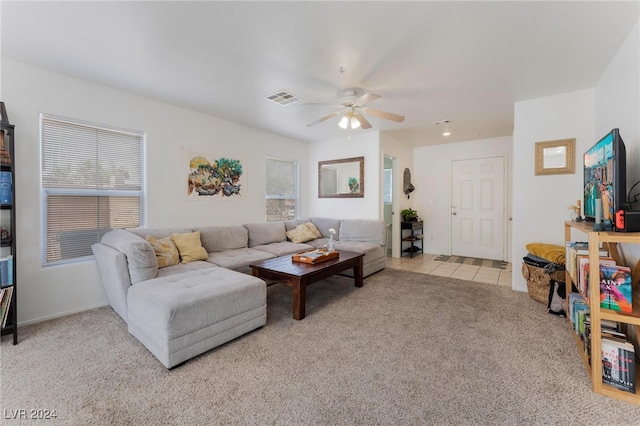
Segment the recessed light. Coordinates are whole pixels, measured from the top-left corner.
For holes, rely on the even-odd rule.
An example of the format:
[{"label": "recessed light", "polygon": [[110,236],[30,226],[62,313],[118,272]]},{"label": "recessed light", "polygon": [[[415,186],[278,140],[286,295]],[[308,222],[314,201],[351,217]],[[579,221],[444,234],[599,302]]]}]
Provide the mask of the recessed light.
[{"label": "recessed light", "polygon": [[434,122],[433,124],[436,125],[444,125],[445,127],[444,132],[443,130],[442,136],[450,136],[451,134],[450,130],[449,129],[449,123],[452,121],[447,119],[448,120],[443,120]]}]

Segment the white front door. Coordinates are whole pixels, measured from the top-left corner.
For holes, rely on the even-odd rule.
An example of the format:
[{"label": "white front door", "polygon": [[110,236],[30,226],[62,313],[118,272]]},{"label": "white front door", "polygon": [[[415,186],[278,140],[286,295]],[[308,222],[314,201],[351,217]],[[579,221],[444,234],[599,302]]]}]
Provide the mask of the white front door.
[{"label": "white front door", "polygon": [[452,162],[451,227],[451,249],[452,255],[499,260],[506,260],[504,244],[505,227],[504,176],[504,157],[491,157],[478,159],[462,160],[456,160]]}]

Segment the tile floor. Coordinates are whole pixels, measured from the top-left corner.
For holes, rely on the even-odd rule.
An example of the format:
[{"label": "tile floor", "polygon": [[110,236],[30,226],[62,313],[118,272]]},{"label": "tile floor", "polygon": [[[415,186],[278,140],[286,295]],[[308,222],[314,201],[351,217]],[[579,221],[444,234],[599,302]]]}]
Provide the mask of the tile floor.
[{"label": "tile floor", "polygon": [[506,269],[500,269],[482,266],[470,265],[439,261],[434,260],[440,255],[418,253],[412,258],[407,256],[400,258],[393,258],[388,256],[386,260],[386,267],[390,268],[440,276],[506,286],[511,288],[512,282],[512,265],[508,263]]}]

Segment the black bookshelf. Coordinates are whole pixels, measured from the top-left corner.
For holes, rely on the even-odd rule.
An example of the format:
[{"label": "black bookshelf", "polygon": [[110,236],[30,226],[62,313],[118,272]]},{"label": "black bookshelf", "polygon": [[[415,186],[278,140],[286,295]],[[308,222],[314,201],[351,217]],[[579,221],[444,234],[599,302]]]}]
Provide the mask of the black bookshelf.
[{"label": "black bookshelf", "polygon": [[[10,124],[4,102],[0,102],[1,125],[0,146],[0,243],[0,290],[2,294],[0,301],[0,308],[4,305],[1,318],[1,336],[12,335],[14,345],[18,343],[17,310],[16,237],[15,170],[15,161],[14,125]],[[8,302],[3,303],[4,299]]]}]

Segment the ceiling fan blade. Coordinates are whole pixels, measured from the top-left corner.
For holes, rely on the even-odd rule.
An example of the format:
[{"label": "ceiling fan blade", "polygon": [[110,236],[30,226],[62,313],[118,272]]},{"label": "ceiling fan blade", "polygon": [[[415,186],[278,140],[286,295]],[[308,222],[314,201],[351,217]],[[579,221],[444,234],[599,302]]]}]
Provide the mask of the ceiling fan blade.
[{"label": "ceiling fan blade", "polygon": [[363,129],[368,129],[372,127],[371,125],[362,114],[358,113],[354,113],[353,116],[355,119],[359,121],[362,128]]},{"label": "ceiling fan blade", "polygon": [[366,93],[354,101],[354,104],[360,106],[364,105],[377,99],[381,97],[382,96],[372,93]]},{"label": "ceiling fan blade", "polygon": [[337,111],[326,115],[319,119],[313,122],[308,124],[307,127],[311,127],[321,123],[343,112],[341,111]]},{"label": "ceiling fan blade", "polygon": [[363,111],[364,113],[373,115],[374,116],[398,122],[400,123],[404,121],[405,117],[401,115],[391,113],[384,111],[368,108],[364,108]]}]

